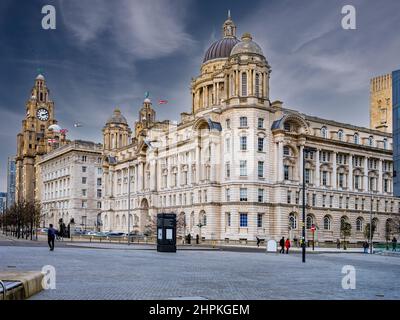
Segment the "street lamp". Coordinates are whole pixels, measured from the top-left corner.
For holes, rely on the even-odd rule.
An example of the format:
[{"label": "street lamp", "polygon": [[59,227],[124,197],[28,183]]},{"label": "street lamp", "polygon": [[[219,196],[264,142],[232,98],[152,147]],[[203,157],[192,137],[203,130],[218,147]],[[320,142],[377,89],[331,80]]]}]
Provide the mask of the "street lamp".
[{"label": "street lamp", "polygon": [[201,242],[201,228],[204,226],[206,226],[200,222],[197,224],[197,228],[198,227],[200,231],[199,230],[200,235],[199,233],[199,239],[200,241],[198,242]]},{"label": "street lamp", "polygon": [[[306,198],[305,193],[306,187],[305,166],[305,162],[306,154],[310,153],[311,152],[315,152],[316,150],[315,148],[307,147],[303,147],[303,155],[302,153],[303,161],[303,169],[302,167],[303,173],[303,179],[302,192],[303,190],[302,199],[302,250],[302,262],[305,263],[306,261],[306,245],[305,241],[306,233],[306,228],[305,224],[306,216],[305,212],[306,210],[306,205],[305,200]],[[316,169],[319,170],[319,168]]]},{"label": "street lamp", "polygon": [[370,183],[369,177],[366,173],[365,177],[367,177],[367,184],[365,187],[369,186],[368,187],[370,196],[370,214],[369,233],[369,242],[370,254],[374,253],[373,252],[373,250],[372,245],[373,247],[372,240],[372,221],[373,203],[373,196],[372,183]]}]

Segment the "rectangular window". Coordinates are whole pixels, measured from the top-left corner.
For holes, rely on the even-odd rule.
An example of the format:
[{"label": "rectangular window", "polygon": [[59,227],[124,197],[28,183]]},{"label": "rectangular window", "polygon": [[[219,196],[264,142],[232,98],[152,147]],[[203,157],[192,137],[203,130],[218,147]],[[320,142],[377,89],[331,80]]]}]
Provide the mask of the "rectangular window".
[{"label": "rectangular window", "polygon": [[240,117],[240,127],[246,127],[248,126],[247,121],[247,117]]},{"label": "rectangular window", "polygon": [[289,180],[289,166],[285,165],[284,166],[284,180]]},{"label": "rectangular window", "polygon": [[83,208],[87,208],[87,200],[82,200],[81,208],[82,207]]},{"label": "rectangular window", "polygon": [[82,166],[82,172],[85,173],[87,172],[87,167],[86,166]]},{"label": "rectangular window", "polygon": [[262,161],[258,161],[258,177],[261,178],[264,176],[264,162]]},{"label": "rectangular window", "polygon": [[344,187],[344,175],[343,173],[339,173],[339,187],[342,188]]},{"label": "rectangular window", "polygon": [[246,136],[242,136],[241,138],[240,136],[240,150],[245,151],[247,150],[247,138]]},{"label": "rectangular window", "polygon": [[326,205],[326,195],[323,195],[322,198],[322,207],[325,207]]},{"label": "rectangular window", "polygon": [[305,183],[309,184],[310,182],[310,169],[305,169]]},{"label": "rectangular window", "polygon": [[102,168],[97,168],[97,172],[100,176],[102,173]]},{"label": "rectangular window", "polygon": [[258,118],[258,128],[260,129],[264,128],[264,119],[262,118]]},{"label": "rectangular window", "polygon": [[225,142],[226,148],[226,153],[230,153],[230,138],[226,138]]},{"label": "rectangular window", "polygon": [[287,192],[287,203],[290,204],[291,204],[291,192],[289,189]]},{"label": "rectangular window", "polygon": [[87,160],[87,156],[82,156],[81,160],[82,158],[82,162],[86,162]]},{"label": "rectangular window", "polygon": [[263,226],[263,215],[262,213],[258,213],[257,216],[257,226],[258,228],[262,228]]},{"label": "rectangular window", "polygon": [[247,201],[247,188],[240,188],[240,201]]},{"label": "rectangular window", "polygon": [[264,138],[260,137],[258,139],[258,150],[259,152],[263,152],[264,150]]},{"label": "rectangular window", "polygon": [[87,180],[87,178],[86,177],[82,177],[82,184],[86,184]]},{"label": "rectangular window", "polygon": [[231,225],[231,213],[227,212],[229,213],[226,213],[226,226],[230,227]]},{"label": "rectangular window", "polygon": [[316,206],[316,194],[313,194],[312,197],[312,206]]},{"label": "rectangular window", "polygon": [[248,217],[247,213],[240,213],[240,227],[247,227],[248,225]]},{"label": "rectangular window", "polygon": [[341,195],[339,198],[339,208],[341,209],[343,205],[342,206],[343,198]]},{"label": "rectangular window", "polygon": [[97,203],[97,209],[101,209],[101,203],[99,200]]},{"label": "rectangular window", "polygon": [[240,163],[240,176],[247,176],[247,161],[245,160],[241,160]]},{"label": "rectangular window", "polygon": [[330,198],[330,202],[329,205],[331,209],[333,206],[333,200],[334,196],[331,195]]},{"label": "rectangular window", "polygon": [[225,193],[226,195],[226,201],[229,202],[230,200],[230,190],[231,189],[227,188]]},{"label": "rectangular window", "polygon": [[86,197],[87,195],[87,190],[86,189],[82,189],[82,196]]},{"label": "rectangular window", "polygon": [[226,119],[226,125],[227,129],[231,129],[230,123],[230,119]]},{"label": "rectangular window", "polygon": [[322,184],[323,186],[327,186],[327,171],[323,171],[322,174]]},{"label": "rectangular window", "polygon": [[97,189],[97,198],[101,198],[102,196],[102,190],[101,189]]},{"label": "rectangular window", "polygon": [[226,162],[225,167],[225,172],[226,178],[230,178],[230,162]]},{"label": "rectangular window", "polygon": [[97,178],[97,186],[101,186],[102,184],[102,178]]},{"label": "rectangular window", "polygon": [[264,201],[264,189],[258,189],[258,201],[259,203],[263,203]]}]

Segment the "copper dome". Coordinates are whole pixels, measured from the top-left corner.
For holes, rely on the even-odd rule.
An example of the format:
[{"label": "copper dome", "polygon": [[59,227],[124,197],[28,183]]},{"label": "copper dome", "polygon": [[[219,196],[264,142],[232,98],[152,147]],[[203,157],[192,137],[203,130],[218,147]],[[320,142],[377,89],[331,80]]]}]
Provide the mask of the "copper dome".
[{"label": "copper dome", "polygon": [[205,55],[203,62],[204,63],[211,60],[215,59],[224,58],[228,58],[230,55],[232,49],[236,44],[240,42],[236,37],[226,37],[215,42],[210,46]]}]

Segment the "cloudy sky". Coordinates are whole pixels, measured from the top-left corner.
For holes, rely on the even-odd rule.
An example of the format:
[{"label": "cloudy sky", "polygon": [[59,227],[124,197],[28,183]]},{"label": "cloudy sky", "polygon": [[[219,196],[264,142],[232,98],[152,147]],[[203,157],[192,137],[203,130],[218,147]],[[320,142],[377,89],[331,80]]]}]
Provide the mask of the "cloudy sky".
[{"label": "cloudy sky", "polygon": [[[147,90],[155,103],[159,99],[168,99],[170,104],[159,106],[154,104],[159,119],[179,119],[180,112],[191,110],[189,87],[191,78],[198,74],[203,55],[210,44],[221,37],[221,27],[230,8],[239,33],[251,32],[254,40],[260,44],[273,70],[271,81],[271,100],[283,100],[286,106],[309,114],[368,127],[369,78],[400,68],[400,39],[398,33],[400,29],[400,1],[396,0],[324,0],[248,0],[244,1],[138,0],[0,0],[0,15],[0,192],[6,189],[6,159],[16,153],[16,137],[25,113],[25,104],[38,69],[42,69],[56,107],[56,117],[62,127],[69,129],[69,138],[102,141],[101,130],[106,120],[116,106],[120,107],[132,126]],[[341,28],[342,7],[348,4],[355,5],[357,16],[357,30],[345,30]],[[55,5],[57,15],[57,30],[42,30],[42,7],[47,4]],[[72,124],[77,121],[84,123],[83,127],[75,129]]]}]

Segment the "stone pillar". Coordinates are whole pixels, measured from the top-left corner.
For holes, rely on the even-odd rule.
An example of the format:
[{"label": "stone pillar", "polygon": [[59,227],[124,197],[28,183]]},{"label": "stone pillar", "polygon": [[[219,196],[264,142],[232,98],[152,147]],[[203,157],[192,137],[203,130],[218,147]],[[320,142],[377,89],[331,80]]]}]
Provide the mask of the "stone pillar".
[{"label": "stone pillar", "polygon": [[235,70],[236,75],[235,84],[235,96],[239,96],[239,74],[240,74],[239,70]]},{"label": "stone pillar", "polygon": [[380,158],[379,163],[378,171],[379,169],[378,182],[378,189],[377,189],[379,193],[382,193],[383,191],[383,174],[382,165],[382,161]]},{"label": "stone pillar", "polygon": [[278,182],[282,182],[284,179],[283,162],[283,141],[279,141],[278,144]]},{"label": "stone pillar", "polygon": [[303,156],[304,146],[302,145],[300,146],[299,157],[299,182],[302,183],[303,181],[303,163],[304,161]]},{"label": "stone pillar", "polygon": [[336,152],[333,152],[333,164],[332,177],[332,181],[331,179],[332,184],[331,185],[333,189],[337,189],[337,156]]},{"label": "stone pillar", "polygon": [[199,143],[197,140],[196,153],[196,182],[198,183],[200,182],[201,166],[201,155],[200,146],[197,144]]},{"label": "stone pillar", "polygon": [[318,149],[315,154],[316,157],[315,162],[316,160],[315,175],[315,186],[318,187],[320,186],[320,150]]},{"label": "stone pillar", "polygon": [[216,149],[215,144],[216,143],[212,142],[210,144],[211,153],[210,158],[210,181],[212,182],[216,181],[216,161],[215,161],[217,156],[216,153]]},{"label": "stone pillar", "polygon": [[369,190],[368,172],[368,158],[366,157],[364,157],[364,169],[363,186],[364,184],[363,188],[364,192],[368,192]]},{"label": "stone pillar", "polygon": [[138,184],[137,182],[138,187],[138,191],[141,192],[143,190],[144,186],[143,181],[144,181],[143,179],[144,173],[143,166],[142,162],[139,162],[138,167],[139,171],[138,169]]},{"label": "stone pillar", "polygon": [[351,191],[353,190],[353,156],[351,153],[349,156],[349,166],[348,183],[348,190]]},{"label": "stone pillar", "polygon": [[219,90],[220,92],[219,86],[219,82],[216,83],[216,88],[215,101],[215,105],[219,105]]}]

